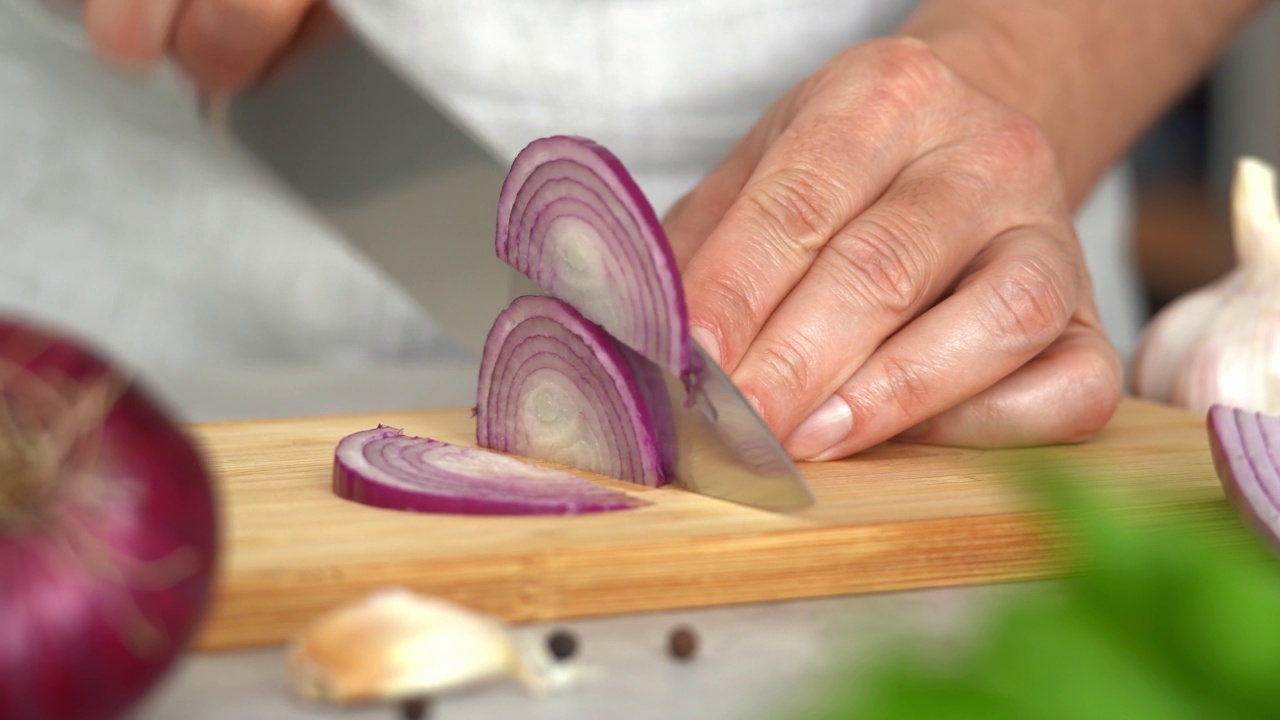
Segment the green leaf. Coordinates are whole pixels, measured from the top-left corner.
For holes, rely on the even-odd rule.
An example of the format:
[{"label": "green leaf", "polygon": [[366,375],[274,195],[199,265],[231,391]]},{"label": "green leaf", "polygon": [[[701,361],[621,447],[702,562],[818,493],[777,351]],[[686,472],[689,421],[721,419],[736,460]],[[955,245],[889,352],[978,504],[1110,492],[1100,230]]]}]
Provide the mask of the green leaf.
[{"label": "green leaf", "polygon": [[870,671],[866,682],[837,689],[823,699],[815,713],[804,716],[812,720],[853,720],[859,718],[874,718],[878,720],[914,720],[921,717],[939,720],[1015,720],[1015,716],[996,698],[987,693],[967,677],[946,675],[910,656],[901,656],[881,663]]},{"label": "green leaf", "polygon": [[1205,516],[1186,513],[1140,521],[1123,515],[1046,453],[1035,471],[1028,474],[1025,487],[1053,513],[1068,542],[1077,572],[1052,586],[1049,594],[1028,596],[994,609],[975,653],[943,669],[909,656],[886,658],[867,675],[865,683],[834,685],[814,720],[920,718],[1062,720],[1093,718],[1140,718],[1154,720],[1231,717],[1280,717],[1280,578],[1280,563],[1224,504],[1225,525],[1210,528]]},{"label": "green leaf", "polygon": [[1211,561],[1189,576],[1181,592],[1166,599],[1170,620],[1168,643],[1184,668],[1188,682],[1199,684],[1209,693],[1274,716],[1280,716],[1280,693],[1276,690],[1280,677],[1280,574],[1275,563],[1264,559],[1224,553],[1203,553]]},{"label": "green leaf", "polygon": [[1201,703],[1177,684],[1177,678],[1149,659],[1150,655],[1132,644],[1127,636],[1116,632],[1085,606],[1068,598],[1046,597],[1014,604],[998,617],[975,668],[978,683],[1013,706],[1018,716],[1030,720],[1082,720],[1086,718],[1142,718],[1152,720],[1190,720],[1201,717]]}]

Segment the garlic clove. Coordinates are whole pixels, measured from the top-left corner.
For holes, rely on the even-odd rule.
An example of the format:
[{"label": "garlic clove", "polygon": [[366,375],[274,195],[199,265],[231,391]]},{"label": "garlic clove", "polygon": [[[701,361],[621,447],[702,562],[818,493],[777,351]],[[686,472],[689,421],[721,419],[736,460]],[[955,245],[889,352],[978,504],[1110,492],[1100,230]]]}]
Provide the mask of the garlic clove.
[{"label": "garlic clove", "polygon": [[1179,397],[1184,367],[1198,347],[1228,299],[1221,286],[1239,282],[1230,277],[1206,288],[1186,294],[1164,308],[1144,331],[1133,359],[1132,388],[1137,395],[1156,402],[1180,404]]},{"label": "garlic clove", "polygon": [[504,624],[466,608],[438,599],[425,597],[401,588],[389,587],[323,614],[293,641],[288,661],[292,691],[300,698],[338,704],[399,700],[432,695],[510,676],[526,681],[527,674]]}]

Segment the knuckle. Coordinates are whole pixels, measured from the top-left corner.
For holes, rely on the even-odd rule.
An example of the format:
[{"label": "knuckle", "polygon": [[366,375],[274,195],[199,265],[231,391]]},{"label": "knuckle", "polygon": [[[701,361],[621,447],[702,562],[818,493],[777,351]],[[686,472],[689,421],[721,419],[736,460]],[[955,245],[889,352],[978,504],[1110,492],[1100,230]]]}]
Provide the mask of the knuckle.
[{"label": "knuckle", "polygon": [[912,39],[895,39],[883,42],[880,46],[880,75],[882,79],[880,89],[885,100],[908,111],[919,107],[949,83],[948,70],[938,57],[925,43]]},{"label": "knuckle", "polygon": [[[764,299],[759,290],[760,284],[752,279],[758,277],[751,264],[744,266],[734,266],[721,268],[714,274],[699,280],[698,285],[699,302],[697,306],[705,310],[695,318],[691,318],[691,324],[707,327],[717,332],[724,343],[731,344],[739,335],[737,331],[742,326],[749,325],[764,314]],[[728,354],[734,353],[735,348],[727,347],[721,349]]]},{"label": "knuckle", "polygon": [[785,169],[774,174],[756,188],[744,194],[743,199],[750,213],[764,228],[773,244],[779,249],[798,249],[806,253],[815,253],[825,244],[832,230],[840,221],[838,193],[832,186],[809,162],[794,162]]},{"label": "knuckle", "polygon": [[860,223],[856,236],[839,240],[830,244],[818,260],[837,278],[837,285],[853,295],[853,300],[903,316],[913,313],[925,299],[935,265],[928,243],[919,240],[928,234],[921,220],[913,220],[903,216],[883,213]]},{"label": "knuckle", "polygon": [[883,413],[886,403],[902,418],[920,418],[922,410],[929,407],[932,397],[938,396],[938,390],[928,382],[929,372],[918,361],[895,357],[889,357],[884,360],[881,368],[884,379],[884,394],[877,399],[877,407],[867,409],[876,413]]},{"label": "knuckle", "polygon": [[797,398],[813,386],[809,383],[812,378],[811,368],[814,360],[818,355],[817,345],[809,338],[799,332],[781,335],[759,342],[758,359],[764,375],[769,379],[771,385],[776,388],[776,398]]},{"label": "knuckle", "polygon": [[1056,161],[1052,147],[1045,131],[1037,122],[1025,114],[1011,111],[1002,114],[997,123],[997,127],[991,143],[999,167],[1006,173],[1011,173],[1037,185],[1043,183],[1043,179],[1056,177]]},{"label": "knuckle", "polygon": [[989,311],[989,318],[994,335],[1006,344],[1005,350],[1014,351],[1030,348],[1038,349],[1046,346],[1059,336],[1066,326],[1071,310],[1058,275],[1047,262],[1040,260],[1026,260],[994,280],[990,288],[992,301]]}]

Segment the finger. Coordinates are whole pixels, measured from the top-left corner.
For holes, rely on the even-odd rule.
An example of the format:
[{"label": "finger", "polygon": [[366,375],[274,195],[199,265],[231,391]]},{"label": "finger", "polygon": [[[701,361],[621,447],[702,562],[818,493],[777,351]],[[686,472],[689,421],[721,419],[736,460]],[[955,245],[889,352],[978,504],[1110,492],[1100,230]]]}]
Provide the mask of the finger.
[{"label": "finger", "polygon": [[998,448],[1081,442],[1093,437],[1112,417],[1122,397],[1123,366],[1118,353],[1099,328],[1075,323],[1053,344],[1029,363],[976,396],[908,430],[898,437],[914,442],[963,447]]},{"label": "finger", "polygon": [[83,9],[83,21],[88,41],[95,52],[113,64],[134,69],[145,69],[158,63],[166,57],[175,21],[187,0],[86,0]]},{"label": "finger", "polygon": [[679,267],[683,270],[713,230],[721,221],[726,211],[736,198],[763,154],[780,132],[783,120],[790,118],[793,98],[789,96],[776,103],[705,177],[695,188],[678,200],[668,211],[663,219],[663,226],[671,244]]},{"label": "finger", "polygon": [[275,57],[292,39],[315,0],[189,0],[189,4],[179,20],[173,42],[175,59],[183,69],[204,91],[214,94],[229,94],[239,91],[254,81]]},{"label": "finger", "polygon": [[274,57],[263,70],[259,78],[260,83],[270,82],[273,78],[288,71],[308,55],[332,44],[346,35],[347,28],[340,15],[335,12],[328,3],[321,2],[313,7],[306,15],[285,50]]},{"label": "finger", "polygon": [[[925,97],[901,99],[901,85],[880,83],[870,70],[865,83],[852,76],[847,86],[818,106],[797,116],[769,148],[717,226],[688,263],[684,273],[693,333],[729,372],[734,369],[758,330],[799,280],[830,237],[875,200],[922,145],[918,113],[906,110],[917,98],[920,106],[933,100]],[[856,118],[856,126],[835,126],[834,118]],[[884,94],[894,95],[894,102],[886,101]]]},{"label": "finger", "polygon": [[[923,158],[905,169],[875,204],[838,233],[818,254],[809,270],[760,330],[731,377],[779,437],[785,437],[860,368],[878,346],[946,293],[988,241],[1009,226],[1005,205],[990,202],[996,182],[983,171],[969,170],[967,158],[952,153]],[[1013,206],[1021,206],[1021,194],[1005,193]]]},{"label": "finger", "polygon": [[784,446],[797,458],[821,460],[844,456],[881,442],[984,391],[1044,350],[1064,331],[1080,300],[1077,258],[1068,255],[1063,241],[1053,237],[1049,228],[1020,228],[997,237],[975,261],[973,272],[946,298],[882,344],[840,389],[789,435]]}]

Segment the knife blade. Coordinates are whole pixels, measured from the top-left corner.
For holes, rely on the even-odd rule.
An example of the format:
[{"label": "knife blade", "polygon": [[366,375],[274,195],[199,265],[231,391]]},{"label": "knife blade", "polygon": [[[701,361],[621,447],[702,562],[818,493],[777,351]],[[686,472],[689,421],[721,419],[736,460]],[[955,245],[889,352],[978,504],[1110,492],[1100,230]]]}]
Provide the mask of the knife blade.
[{"label": "knife blade", "polygon": [[413,86],[354,31],[324,47],[315,49],[251,90],[208,107],[205,117],[216,127],[230,136],[397,286],[406,291],[451,339],[478,358],[494,317],[517,296],[533,291],[532,283],[497,258],[494,247],[497,198],[509,167],[424,92]]},{"label": "knife blade", "polygon": [[[425,92],[413,85],[355,32],[223,107],[219,124],[390,278],[413,297],[458,342],[478,355],[495,317],[518,295],[541,293],[541,288],[500,260],[494,250],[496,201],[509,168]],[[814,495],[785,450],[722,369],[694,344],[706,370],[694,390],[695,403],[687,403],[684,382],[665,372],[668,396],[675,415],[679,484],[693,492],[774,512],[796,510],[814,503]]]},{"label": "knife blade", "polygon": [[[667,393],[676,416],[677,474],[679,484],[697,493],[749,506],[780,512],[799,510],[814,504],[815,496],[785,449],[733,382],[696,341],[691,341],[692,347],[705,369],[690,391],[686,391],[683,382],[666,373]],[[688,392],[692,392],[693,403],[684,402]]]}]

